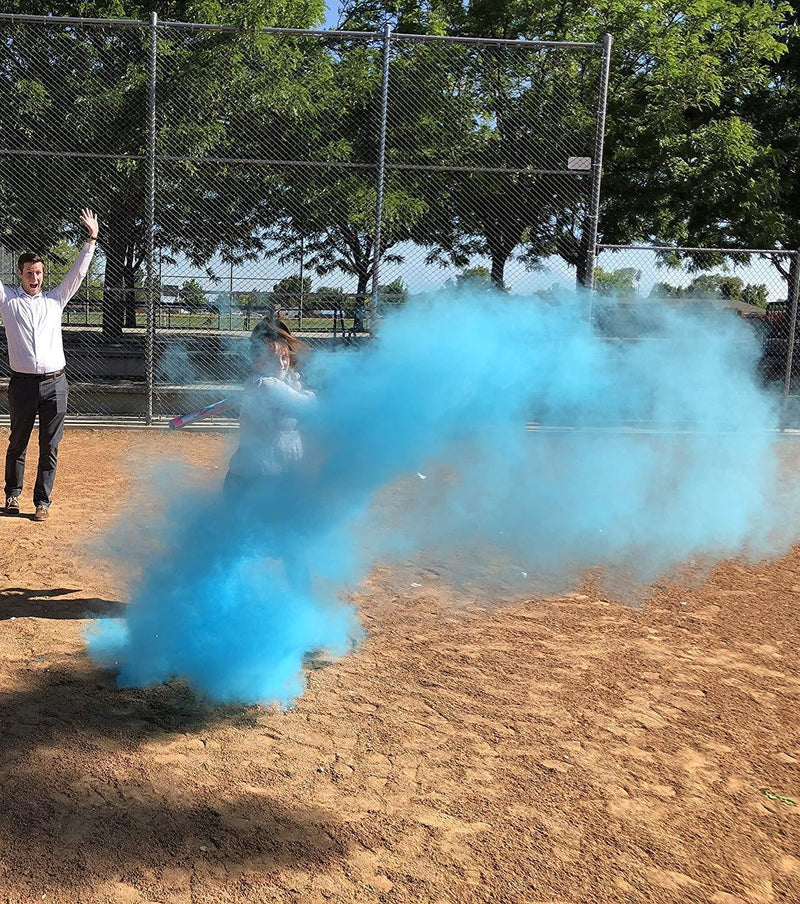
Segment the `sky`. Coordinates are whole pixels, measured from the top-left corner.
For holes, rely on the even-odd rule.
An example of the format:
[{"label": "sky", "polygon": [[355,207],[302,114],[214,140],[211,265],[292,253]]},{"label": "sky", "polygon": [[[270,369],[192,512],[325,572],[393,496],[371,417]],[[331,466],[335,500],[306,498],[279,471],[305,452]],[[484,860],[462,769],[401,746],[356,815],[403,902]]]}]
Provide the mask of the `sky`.
[{"label": "sky", "polygon": [[339,7],[338,3],[329,1],[324,24],[326,28],[333,28],[338,24]]},{"label": "sky", "polygon": [[[754,256],[744,257],[737,266],[730,262],[726,267],[692,273],[687,269],[679,270],[660,267],[654,252],[631,249],[615,252],[603,252],[598,256],[597,265],[608,271],[631,268],[641,275],[635,282],[640,297],[647,298],[656,282],[664,282],[677,286],[687,286],[695,276],[709,272],[737,276],[746,284],[766,284],[769,301],[785,300],[787,289],[785,281],[769,261]],[[188,279],[195,278],[211,296],[227,292],[270,291],[280,278],[299,275],[299,266],[291,261],[280,265],[276,255],[267,254],[260,260],[234,268],[232,285],[229,266],[213,261],[211,267],[221,279],[216,284],[184,261],[173,267],[163,267],[162,284],[181,285]],[[409,293],[413,295],[442,288],[456,277],[458,269],[425,262],[425,249],[406,242],[392,249],[404,256],[401,263],[381,262],[380,283],[387,284],[398,278],[402,279]],[[550,289],[555,285],[568,290],[575,287],[576,271],[560,258],[552,257],[542,261],[540,269],[530,271],[519,260],[511,259],[505,267],[505,285],[512,294],[524,295]],[[307,267],[304,276],[312,278],[312,291],[318,291],[322,286],[340,288],[348,294],[356,290],[355,276],[336,271],[320,276]],[[491,267],[488,259],[475,255],[470,262],[471,266]]]}]

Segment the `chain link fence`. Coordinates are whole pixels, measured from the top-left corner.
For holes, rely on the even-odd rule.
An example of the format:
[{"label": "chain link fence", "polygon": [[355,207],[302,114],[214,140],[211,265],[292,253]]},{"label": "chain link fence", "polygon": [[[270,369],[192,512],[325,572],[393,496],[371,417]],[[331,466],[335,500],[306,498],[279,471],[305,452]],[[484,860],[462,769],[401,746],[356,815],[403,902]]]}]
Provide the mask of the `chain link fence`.
[{"label": "chain link fence", "polygon": [[308,346],[359,342],[370,336],[383,310],[435,286],[488,284],[523,293],[592,280],[610,39],[594,44],[466,39],[375,33],[271,29],[247,32],[227,27],[151,22],[0,15],[4,66],[0,67],[0,261],[3,283],[17,285],[15,256],[27,249],[46,254],[48,283],[57,285],[80,247],[79,208],[89,205],[100,214],[99,252],[84,285],[64,313],[64,332],[73,414],[158,421],[235,395],[248,371],[248,335],[260,317],[281,317]]}]

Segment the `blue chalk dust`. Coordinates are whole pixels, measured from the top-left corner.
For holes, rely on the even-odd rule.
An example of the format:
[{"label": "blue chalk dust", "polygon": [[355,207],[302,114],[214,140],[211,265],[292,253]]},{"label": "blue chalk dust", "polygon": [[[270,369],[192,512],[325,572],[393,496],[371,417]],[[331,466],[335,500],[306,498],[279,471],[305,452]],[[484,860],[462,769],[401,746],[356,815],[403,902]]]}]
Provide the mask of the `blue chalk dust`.
[{"label": "blue chalk dust", "polygon": [[[359,349],[315,354],[306,369],[306,384],[318,392],[319,404],[302,423],[307,467],[298,481],[268,485],[242,514],[225,508],[218,490],[174,489],[176,518],[165,524],[162,549],[141,551],[141,574],[124,619],[99,621],[88,639],[93,661],[118,670],[121,685],[147,685],[181,676],[211,701],[290,704],[303,690],[303,657],[315,649],[342,656],[364,636],[356,613],[345,600],[374,563],[433,549],[439,555],[468,551],[469,568],[488,569],[507,558],[524,577],[546,576],[552,589],[564,589],[590,567],[623,567],[644,583],[695,557],[764,556],[781,552],[794,541],[799,482],[779,478],[776,401],[759,387],[755,374],[759,343],[747,323],[731,314],[647,303],[651,328],[643,339],[619,341],[590,327],[587,298],[567,295],[556,301],[510,296],[441,293],[410,302],[384,319],[377,341]],[[531,432],[524,426],[531,420],[565,430]],[[625,430],[640,422],[651,432]]]}]

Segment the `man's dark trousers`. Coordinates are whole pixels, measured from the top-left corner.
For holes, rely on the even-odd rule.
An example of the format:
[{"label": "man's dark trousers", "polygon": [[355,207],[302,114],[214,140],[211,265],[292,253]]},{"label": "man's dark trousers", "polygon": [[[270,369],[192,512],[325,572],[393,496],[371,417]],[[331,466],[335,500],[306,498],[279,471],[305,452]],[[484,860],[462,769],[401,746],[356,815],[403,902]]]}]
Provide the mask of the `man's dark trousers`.
[{"label": "man's dark trousers", "polygon": [[39,455],[37,476],[33,496],[34,506],[49,506],[56,472],[58,446],[62,438],[68,398],[68,383],[64,373],[43,379],[38,376],[12,372],[8,389],[11,429],[5,467],[5,496],[20,496],[22,491],[27,448],[37,413],[39,417]]}]

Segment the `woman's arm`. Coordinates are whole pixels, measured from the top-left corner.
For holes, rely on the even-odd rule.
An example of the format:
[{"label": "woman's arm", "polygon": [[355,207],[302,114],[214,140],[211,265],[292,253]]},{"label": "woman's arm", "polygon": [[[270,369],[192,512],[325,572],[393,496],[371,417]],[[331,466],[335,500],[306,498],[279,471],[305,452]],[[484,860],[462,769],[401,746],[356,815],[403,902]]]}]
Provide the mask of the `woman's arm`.
[{"label": "woman's arm", "polygon": [[258,380],[261,387],[268,388],[271,400],[288,412],[300,411],[309,407],[317,400],[313,392],[306,390],[298,390],[290,386],[282,380],[274,377],[262,377]]}]

